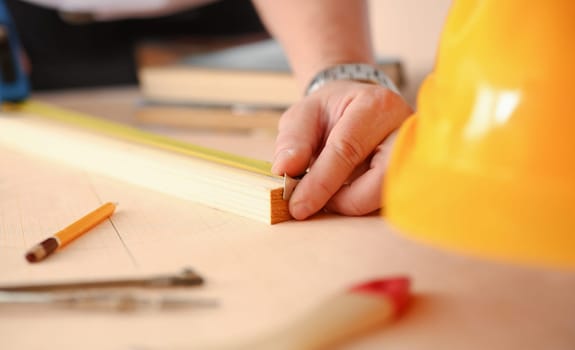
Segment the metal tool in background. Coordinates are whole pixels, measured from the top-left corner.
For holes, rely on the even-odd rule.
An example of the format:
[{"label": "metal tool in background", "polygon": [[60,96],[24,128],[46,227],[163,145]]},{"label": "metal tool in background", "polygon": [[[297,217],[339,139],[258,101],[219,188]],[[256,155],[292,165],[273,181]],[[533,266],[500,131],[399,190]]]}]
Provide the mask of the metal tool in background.
[{"label": "metal tool in background", "polygon": [[183,296],[175,292],[174,287],[195,287],[203,284],[204,279],[192,269],[184,268],[181,272],[174,274],[162,275],[139,278],[134,278],[88,281],[80,281],[65,283],[35,284],[7,286],[0,286],[0,305],[24,305],[29,306],[42,305],[73,309],[107,311],[134,311],[146,309],[158,310],[173,309],[179,309],[189,307],[214,307],[218,305],[217,299],[210,298]]},{"label": "metal tool in background", "polygon": [[195,308],[209,308],[218,306],[218,301],[212,298],[179,296],[169,293],[151,294],[138,291],[123,292],[111,291],[93,291],[55,292],[12,292],[0,291],[0,305],[25,305],[29,306],[42,305],[71,309],[102,311],[115,311],[126,312],[144,310],[172,310],[192,307]]},{"label": "metal tool in background", "polygon": [[174,274],[161,275],[139,278],[112,279],[108,280],[80,281],[61,283],[35,284],[4,286],[0,286],[0,291],[5,292],[30,292],[63,291],[109,288],[125,288],[129,287],[136,288],[155,288],[186,287],[199,286],[204,283],[204,279],[191,268],[184,268],[181,272]]}]

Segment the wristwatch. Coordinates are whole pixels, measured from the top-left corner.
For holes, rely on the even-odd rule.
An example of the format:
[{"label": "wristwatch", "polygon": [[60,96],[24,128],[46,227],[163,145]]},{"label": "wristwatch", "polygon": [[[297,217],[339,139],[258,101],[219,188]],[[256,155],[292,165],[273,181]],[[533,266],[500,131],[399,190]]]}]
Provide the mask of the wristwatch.
[{"label": "wristwatch", "polygon": [[375,84],[383,86],[398,94],[400,92],[391,79],[381,70],[369,64],[357,63],[350,63],[348,64],[341,64],[327,68],[319,72],[310,82],[305,92],[306,96],[317,90],[327,82],[337,80],[351,80]]}]

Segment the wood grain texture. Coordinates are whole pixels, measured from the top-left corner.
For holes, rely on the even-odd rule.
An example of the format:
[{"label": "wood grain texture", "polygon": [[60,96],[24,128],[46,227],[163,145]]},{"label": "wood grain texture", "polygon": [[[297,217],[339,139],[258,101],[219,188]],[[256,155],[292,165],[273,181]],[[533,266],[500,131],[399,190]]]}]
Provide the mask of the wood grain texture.
[{"label": "wood grain texture", "polygon": [[20,112],[13,112],[0,117],[0,128],[2,132],[1,143],[11,148],[116,179],[219,209],[270,224],[282,222],[290,219],[287,203],[281,199],[283,188],[283,178],[238,168],[230,165],[186,155],[155,147],[96,133],[93,131],[71,126],[65,123]]},{"label": "wood grain texture", "polygon": [[209,107],[203,106],[144,103],[135,110],[134,115],[136,123],[143,125],[154,125],[166,127],[188,128],[198,130],[233,131],[249,131],[261,129],[276,133],[282,110],[261,110],[257,109],[249,110],[238,110],[231,108]]}]

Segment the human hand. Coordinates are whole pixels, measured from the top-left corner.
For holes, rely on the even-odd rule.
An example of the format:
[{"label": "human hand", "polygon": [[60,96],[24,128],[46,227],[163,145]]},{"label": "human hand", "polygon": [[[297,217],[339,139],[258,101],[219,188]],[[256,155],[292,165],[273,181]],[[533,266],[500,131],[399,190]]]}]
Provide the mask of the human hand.
[{"label": "human hand", "polygon": [[383,142],[413,111],[403,98],[382,86],[351,81],[340,80],[327,83],[311,95],[307,96],[287,110],[280,120],[272,172],[278,175],[287,174],[294,177],[310,169],[295,189],[290,199],[289,208],[291,215],[298,220],[306,219],[323,208],[345,215],[364,215],[379,209],[381,204],[381,188],[391,142]]}]

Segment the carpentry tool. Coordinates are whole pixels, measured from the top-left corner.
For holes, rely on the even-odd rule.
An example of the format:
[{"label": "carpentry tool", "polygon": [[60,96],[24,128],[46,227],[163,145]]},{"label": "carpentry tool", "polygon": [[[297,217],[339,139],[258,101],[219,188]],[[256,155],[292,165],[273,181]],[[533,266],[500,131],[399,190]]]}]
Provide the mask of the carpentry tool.
[{"label": "carpentry tool", "polygon": [[147,288],[189,287],[202,285],[205,282],[203,278],[191,268],[184,268],[181,272],[174,274],[162,275],[139,278],[132,278],[104,280],[77,281],[62,283],[34,284],[20,285],[0,286],[0,291],[7,292],[32,292],[74,290],[82,290],[98,288],[124,288],[128,287]]},{"label": "carpentry tool", "polygon": [[59,292],[8,292],[0,291],[0,305],[44,305],[84,310],[105,311],[135,311],[143,309],[177,309],[185,307],[216,307],[218,302],[214,299],[185,297],[166,294],[154,295],[150,295],[139,292],[121,293],[108,291],[104,292],[89,292],[81,291],[61,293]]}]

